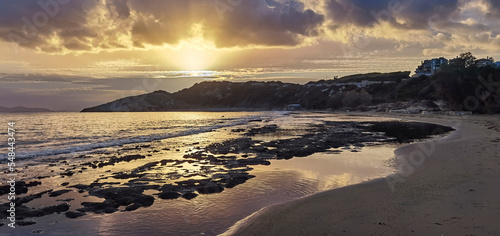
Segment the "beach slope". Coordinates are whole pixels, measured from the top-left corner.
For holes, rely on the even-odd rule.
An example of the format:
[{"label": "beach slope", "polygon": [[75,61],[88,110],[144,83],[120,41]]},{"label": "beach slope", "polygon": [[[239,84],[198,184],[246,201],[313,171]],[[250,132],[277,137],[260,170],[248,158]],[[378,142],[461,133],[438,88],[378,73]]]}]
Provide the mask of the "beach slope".
[{"label": "beach slope", "polygon": [[458,129],[446,137],[431,141],[404,146],[395,152],[397,157],[395,164],[399,171],[389,179],[385,178],[329,191],[288,203],[268,207],[241,221],[226,233],[232,235],[500,235],[500,226],[497,221],[500,214],[500,133],[499,116],[478,116],[456,117],[444,116],[424,117],[413,117],[402,115],[393,115],[399,118],[451,126]]}]

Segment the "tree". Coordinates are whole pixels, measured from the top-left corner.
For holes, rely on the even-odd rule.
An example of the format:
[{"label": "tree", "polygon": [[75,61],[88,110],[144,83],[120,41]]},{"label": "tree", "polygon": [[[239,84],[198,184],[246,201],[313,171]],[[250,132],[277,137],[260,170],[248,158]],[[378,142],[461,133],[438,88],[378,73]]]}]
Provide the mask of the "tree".
[{"label": "tree", "polygon": [[460,58],[464,60],[465,62],[465,67],[467,68],[473,65],[474,65],[475,61],[476,61],[476,57],[471,54],[473,53],[469,52],[465,52],[467,53],[461,53],[459,57]]}]

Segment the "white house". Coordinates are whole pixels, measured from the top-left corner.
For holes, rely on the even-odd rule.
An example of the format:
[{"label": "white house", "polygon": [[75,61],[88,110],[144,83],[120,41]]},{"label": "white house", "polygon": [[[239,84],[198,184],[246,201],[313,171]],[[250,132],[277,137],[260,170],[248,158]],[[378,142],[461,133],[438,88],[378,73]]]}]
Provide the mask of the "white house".
[{"label": "white house", "polygon": [[436,58],[428,60],[424,60],[420,66],[418,66],[415,72],[417,77],[418,76],[424,75],[428,76],[432,75],[436,72],[444,65],[448,65],[449,61],[445,58],[443,57],[439,57],[441,58]]},{"label": "white house", "polygon": [[298,110],[302,109],[302,106],[299,104],[290,104],[288,105],[287,106],[287,110]]}]

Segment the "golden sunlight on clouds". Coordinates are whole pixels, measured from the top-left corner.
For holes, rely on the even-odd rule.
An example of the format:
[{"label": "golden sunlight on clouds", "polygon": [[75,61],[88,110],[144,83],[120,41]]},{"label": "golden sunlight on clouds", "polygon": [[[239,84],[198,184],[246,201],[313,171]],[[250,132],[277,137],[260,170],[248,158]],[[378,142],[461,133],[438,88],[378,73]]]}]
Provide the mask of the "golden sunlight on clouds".
[{"label": "golden sunlight on clouds", "polygon": [[204,25],[200,24],[192,24],[190,31],[191,38],[183,40],[177,46],[173,47],[171,52],[166,54],[167,60],[173,65],[181,70],[193,71],[206,70],[211,68],[216,62],[219,56],[219,50],[215,47],[214,43],[209,41],[204,38]]},{"label": "golden sunlight on clouds", "polygon": [[180,70],[195,71],[210,69],[211,66],[215,63],[216,59],[215,54],[209,52],[202,49],[198,49],[186,47],[182,47],[181,49],[175,51],[175,54],[170,54],[166,56],[170,58],[171,63],[180,69]]}]

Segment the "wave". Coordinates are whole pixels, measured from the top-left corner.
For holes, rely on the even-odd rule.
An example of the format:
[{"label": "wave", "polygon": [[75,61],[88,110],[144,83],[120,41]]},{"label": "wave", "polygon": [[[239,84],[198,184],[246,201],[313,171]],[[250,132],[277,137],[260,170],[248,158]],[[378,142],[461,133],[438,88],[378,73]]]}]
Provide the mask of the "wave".
[{"label": "wave", "polygon": [[[67,147],[59,148],[58,147],[41,149],[34,151],[20,152],[16,152],[16,159],[28,159],[40,157],[50,156],[73,153],[78,154],[98,149],[114,147],[130,144],[149,142],[166,139],[198,134],[212,131],[213,130],[245,124],[249,121],[257,118],[262,119],[262,116],[250,116],[237,119],[223,119],[224,123],[220,123],[208,126],[191,126],[187,129],[170,133],[146,135],[125,138],[114,140],[94,140],[99,142],[90,143],[86,143],[78,145],[72,145]],[[1,160],[5,160],[7,158],[7,154],[1,154]],[[64,143],[60,144],[64,146]]]}]

